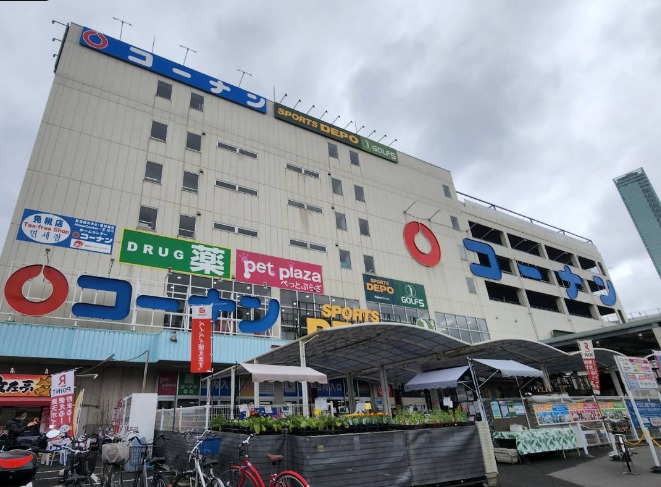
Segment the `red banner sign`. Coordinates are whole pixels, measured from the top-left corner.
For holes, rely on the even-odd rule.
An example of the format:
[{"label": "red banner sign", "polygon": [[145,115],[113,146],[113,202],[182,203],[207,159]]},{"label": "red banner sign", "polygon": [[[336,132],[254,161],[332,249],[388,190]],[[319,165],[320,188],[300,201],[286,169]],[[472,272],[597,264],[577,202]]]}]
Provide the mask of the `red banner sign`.
[{"label": "red banner sign", "polygon": [[600,384],[599,375],[596,358],[591,340],[579,340],[578,342],[581,353],[591,386],[595,395],[600,395]]},{"label": "red banner sign", "polygon": [[170,395],[174,396],[177,392],[177,383],[178,371],[159,371],[158,383],[157,392],[160,395]]},{"label": "red banner sign", "polygon": [[212,372],[212,306],[192,306],[192,324],[191,347],[191,373],[197,373]]},{"label": "red banner sign", "polygon": [[74,370],[52,375],[51,391],[50,423],[55,429],[59,429],[63,431],[71,431],[73,426],[74,406]]},{"label": "red banner sign", "polygon": [[51,376],[47,375],[33,375],[11,374],[0,374],[0,397],[46,397],[50,396],[51,382]]}]

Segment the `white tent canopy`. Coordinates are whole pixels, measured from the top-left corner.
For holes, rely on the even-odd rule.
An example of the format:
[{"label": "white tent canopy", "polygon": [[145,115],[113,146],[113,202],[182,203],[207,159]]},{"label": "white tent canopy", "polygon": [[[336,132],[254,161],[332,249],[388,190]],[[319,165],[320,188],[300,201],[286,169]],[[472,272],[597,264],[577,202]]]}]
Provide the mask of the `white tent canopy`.
[{"label": "white tent canopy", "polygon": [[543,372],[512,360],[481,359],[477,358],[473,358],[472,360],[487,366],[487,367],[498,370],[503,377],[543,377]]},{"label": "white tent canopy", "polygon": [[439,388],[448,387],[456,387],[459,379],[468,369],[468,366],[461,366],[452,368],[423,372],[418,374],[405,385],[405,390],[418,390]]},{"label": "white tent canopy", "polygon": [[241,363],[241,367],[251,374],[253,382],[271,382],[275,381],[282,382],[286,381],[291,382],[295,382],[304,381],[322,383],[328,383],[326,374],[317,371],[309,367],[276,365]]}]

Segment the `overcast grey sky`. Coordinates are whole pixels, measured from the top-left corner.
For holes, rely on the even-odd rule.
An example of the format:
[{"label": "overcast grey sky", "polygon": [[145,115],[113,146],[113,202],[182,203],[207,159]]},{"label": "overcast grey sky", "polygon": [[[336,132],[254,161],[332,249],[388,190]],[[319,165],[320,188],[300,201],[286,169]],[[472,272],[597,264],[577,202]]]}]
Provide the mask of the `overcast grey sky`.
[{"label": "overcast grey sky", "polygon": [[119,38],[119,17],[134,25],[124,27],[122,41],[149,49],[155,42],[155,53],[181,63],[185,53],[180,43],[198,51],[188,55],[187,66],[237,85],[240,68],[254,74],[244,79],[242,87],[271,99],[275,88],[278,101],[287,92],[286,105],[302,100],[298,108],[318,117],[327,109],[326,121],[341,115],[338,126],[354,120],[376,139],[388,133],[384,141],[401,151],[451,170],[458,190],[592,239],[602,254],[627,313],[661,307],[661,282],[611,179],[639,167],[644,167],[653,184],[661,192],[661,135],[661,1],[494,1],[403,1],[380,0],[358,1],[195,1],[153,0],[103,2],[51,0],[47,2],[0,2],[3,72],[0,82],[0,241],[4,241],[53,78],[53,56],[65,28],[50,21],[74,22]]}]

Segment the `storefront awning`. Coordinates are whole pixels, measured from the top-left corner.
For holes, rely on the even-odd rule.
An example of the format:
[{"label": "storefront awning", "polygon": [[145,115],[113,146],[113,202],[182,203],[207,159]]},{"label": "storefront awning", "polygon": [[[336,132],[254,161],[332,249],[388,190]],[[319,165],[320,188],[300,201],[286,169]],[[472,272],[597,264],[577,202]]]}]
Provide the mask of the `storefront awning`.
[{"label": "storefront awning", "polygon": [[503,377],[543,377],[543,372],[512,360],[480,359],[476,358],[472,358],[473,361],[477,362],[499,371]]},{"label": "storefront awning", "polygon": [[419,373],[405,385],[405,390],[415,390],[430,389],[448,387],[456,387],[459,379],[467,370],[469,366],[464,366],[460,367],[456,367]]},{"label": "storefront awning", "polygon": [[51,398],[49,397],[4,397],[0,396],[0,406],[13,407],[27,407],[46,406],[50,406]]},{"label": "storefront awning", "polygon": [[304,381],[322,383],[328,383],[326,375],[309,367],[294,366],[272,365],[261,364],[241,363],[241,367],[251,374],[254,382],[279,381],[297,382]]}]

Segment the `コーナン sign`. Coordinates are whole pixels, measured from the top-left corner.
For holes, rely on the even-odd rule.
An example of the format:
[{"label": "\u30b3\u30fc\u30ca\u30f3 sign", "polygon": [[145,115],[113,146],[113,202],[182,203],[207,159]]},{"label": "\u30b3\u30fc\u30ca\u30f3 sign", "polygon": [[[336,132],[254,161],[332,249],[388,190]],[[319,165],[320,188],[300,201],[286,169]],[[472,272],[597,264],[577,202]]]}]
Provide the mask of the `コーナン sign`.
[{"label": "\u30b3\u30fc\u30ca\u30f3 sign", "polygon": [[239,250],[236,250],[236,280],[253,284],[320,294],[324,292],[322,273],[322,267],[317,265]]}]

